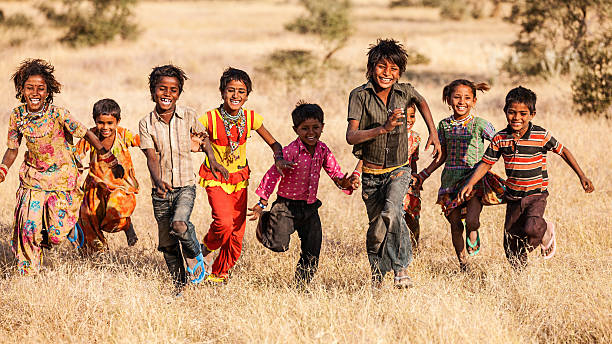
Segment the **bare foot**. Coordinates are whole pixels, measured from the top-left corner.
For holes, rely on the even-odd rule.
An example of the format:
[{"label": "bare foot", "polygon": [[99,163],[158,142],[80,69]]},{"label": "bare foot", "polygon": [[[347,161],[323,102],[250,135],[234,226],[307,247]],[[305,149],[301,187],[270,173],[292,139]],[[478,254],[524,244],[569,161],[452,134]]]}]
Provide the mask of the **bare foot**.
[{"label": "bare foot", "polygon": [[210,274],[212,273],[212,266],[214,262],[214,251],[210,251],[204,244],[201,244],[201,249],[203,257],[204,265],[205,268],[207,273]]},{"label": "bare foot", "polygon": [[407,269],[404,269],[396,273],[394,279],[394,286],[399,289],[408,288],[409,288],[413,287],[413,283],[411,279],[408,275],[408,273]]},{"label": "bare foot", "polygon": [[125,229],[125,233],[128,246],[133,246],[137,243],[138,239],[132,223],[130,223],[130,225],[126,231]]},{"label": "bare foot", "polygon": [[549,259],[553,257],[556,252],[556,247],[555,228],[553,223],[547,221],[547,230],[542,240],[541,249],[541,254],[545,259]]}]

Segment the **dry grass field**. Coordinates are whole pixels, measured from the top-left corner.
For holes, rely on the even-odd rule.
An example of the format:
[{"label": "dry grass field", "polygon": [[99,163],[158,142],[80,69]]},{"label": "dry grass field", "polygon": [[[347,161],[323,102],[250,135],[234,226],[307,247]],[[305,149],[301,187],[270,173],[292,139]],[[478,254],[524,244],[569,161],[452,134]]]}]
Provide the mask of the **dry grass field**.
[{"label": "dry grass field", "polygon": [[[9,244],[18,178],[15,166],[0,189],[0,342],[14,343],[73,342],[125,343],[294,342],[405,343],[454,342],[515,343],[612,343],[612,202],[606,198],[612,193],[611,122],[577,116],[572,109],[569,81],[561,79],[544,82],[522,82],[538,94],[536,123],[547,128],[572,151],[597,188],[593,194],[585,195],[574,172],[557,156],[550,156],[551,193],[545,216],[557,224],[558,246],[556,258],[545,262],[534,251],[529,265],[522,273],[511,270],[502,250],[503,205],[484,208],[481,219],[482,252],[471,260],[468,273],[460,273],[452,247],[448,225],[435,201],[439,180],[439,170],[425,185],[421,225],[422,246],[409,271],[416,285],[413,289],[372,291],[365,247],[367,218],[359,190],[351,197],[338,191],[328,177],[322,177],[319,191],[324,237],[319,271],[307,293],[290,287],[299,252],[297,235],[287,253],[277,254],[263,248],[255,239],[253,222],[248,223],[243,252],[227,285],[189,287],[180,298],[175,298],[161,253],[156,251],[157,233],[150,200],[151,186],[143,153],[132,151],[141,188],[133,218],[140,242],[128,249],[123,234],[110,235],[110,252],[82,259],[66,242],[45,257],[45,269],[38,277],[16,277]],[[254,80],[254,91],[246,105],[264,115],[266,126],[283,145],[294,138],[289,114],[298,98],[321,104],[327,116],[323,139],[333,150],[344,169],[350,171],[356,162],[345,139],[348,91],[364,82],[366,48],[379,37],[393,37],[431,58],[429,65],[410,68],[402,80],[411,82],[428,100],[436,123],[450,114],[440,99],[443,85],[459,77],[492,82],[493,90],[480,96],[475,112],[501,129],[505,124],[502,99],[513,84],[499,72],[500,59],[505,56],[518,28],[497,19],[460,22],[441,21],[435,9],[405,8],[390,10],[384,1],[354,1],[354,35],[336,56],[347,68],[342,72],[333,72],[291,91],[259,70],[267,54],[277,49],[319,49],[317,39],[286,32],[282,26],[301,12],[295,1],[194,1],[140,2],[136,14],[143,31],[140,40],[72,50],[53,41],[60,33],[49,27],[30,32],[21,46],[7,45],[19,32],[0,28],[0,149],[4,150],[9,111],[17,104],[10,76],[22,59],[40,57],[54,64],[63,89],[54,103],[67,108],[85,124],[92,126],[91,107],[96,100],[107,97],[116,99],[123,109],[122,125],[136,131],[138,120],[152,109],[146,78],[152,67],[170,62],[183,66],[189,77],[180,103],[204,111],[219,104],[218,80],[224,67],[232,66],[247,70]],[[253,170],[249,205],[257,200],[253,191],[273,160],[271,152],[259,137],[251,139],[248,156]],[[204,190],[199,187],[193,218],[199,238],[204,236],[210,223],[210,211]],[[0,2],[5,14],[23,11],[43,19],[31,10],[32,2]],[[422,119],[417,119],[416,130],[426,136]],[[422,152],[421,165],[432,159]],[[494,168],[503,175],[502,163]],[[16,164],[21,164],[24,144]],[[393,283],[388,275],[384,285]]]}]

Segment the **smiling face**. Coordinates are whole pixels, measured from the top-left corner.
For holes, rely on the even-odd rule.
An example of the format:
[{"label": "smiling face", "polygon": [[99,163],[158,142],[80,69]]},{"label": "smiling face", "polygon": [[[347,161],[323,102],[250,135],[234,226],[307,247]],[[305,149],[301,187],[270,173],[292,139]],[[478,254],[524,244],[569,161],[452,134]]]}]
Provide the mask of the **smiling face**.
[{"label": "smiling face", "polygon": [[535,111],[531,112],[526,104],[517,102],[513,102],[507,109],[506,112],[506,116],[508,123],[509,127],[520,137],[528,130],[529,124],[535,115]]},{"label": "smiling face", "polygon": [[99,134],[99,139],[104,139],[114,137],[116,130],[117,126],[119,122],[113,114],[99,114],[95,120],[97,130]]},{"label": "smiling face", "polygon": [[232,115],[236,114],[243,105],[248,99],[248,93],[247,88],[244,82],[237,80],[230,80],[222,93],[222,98],[224,102],[223,106],[226,111]]},{"label": "smiling face", "polygon": [[372,77],[376,84],[383,89],[390,88],[393,84],[399,80],[400,76],[400,68],[393,62],[384,58],[375,64]]},{"label": "smiling face", "polygon": [[312,154],[314,151],[314,149],[321,135],[324,125],[319,119],[309,118],[300,123],[297,127],[292,127],[300,139],[309,150]]},{"label": "smiling face", "polygon": [[179,98],[180,94],[180,87],[178,79],[176,77],[172,77],[164,76],[160,80],[155,87],[154,98],[156,105],[156,110],[158,114],[173,112],[176,106],[176,103]]},{"label": "smiling face", "polygon": [[412,129],[413,126],[416,120],[415,108],[414,106],[410,106],[408,107],[407,107],[405,115],[406,115],[407,127],[409,130]]},{"label": "smiling face", "polygon": [[476,97],[475,97],[471,87],[464,85],[458,85],[451,94],[448,100],[448,104],[450,104],[452,111],[453,109],[455,119],[459,119],[463,118],[469,114],[471,109],[476,103]]},{"label": "smiling face", "polygon": [[47,85],[45,79],[40,75],[32,75],[25,81],[23,89],[23,95],[25,99],[28,110],[32,112],[36,112],[41,110],[44,107],[45,101],[48,95]]}]

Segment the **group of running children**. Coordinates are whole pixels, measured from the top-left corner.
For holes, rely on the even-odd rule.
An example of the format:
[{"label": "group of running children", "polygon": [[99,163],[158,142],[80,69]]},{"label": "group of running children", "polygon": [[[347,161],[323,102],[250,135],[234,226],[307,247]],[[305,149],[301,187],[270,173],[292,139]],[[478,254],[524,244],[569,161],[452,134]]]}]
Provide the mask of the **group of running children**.
[{"label": "group of running children", "polygon": [[[53,105],[53,96],[61,91],[53,73],[55,68],[41,59],[24,60],[12,77],[20,104],[10,115],[7,149],[0,165],[0,183],[16,159],[21,141],[25,138],[27,149],[20,170],[11,247],[16,257],[19,274],[36,274],[41,266],[44,251],[66,238],[85,253],[108,249],[104,233],[124,232],[131,247],[138,239],[130,218],[136,204],[135,195],[139,189],[129,151],[131,147],[140,147],[146,157],[153,188],[151,195],[154,215],[158,226],[158,250],[162,252],[175,285],[204,282],[224,283],[241,253],[247,215],[257,222],[256,239],[273,252],[287,251],[291,234],[296,230],[301,241],[301,253],[295,276],[296,283],[307,285],[317,269],[322,237],[317,191],[322,168],[347,195],[360,186],[369,221],[366,242],[373,287],[381,287],[385,273],[394,271],[394,285],[399,288],[412,286],[407,270],[419,241],[420,191],[427,177],[444,164],[437,201],[451,226],[452,241],[461,269],[466,269],[468,256],[476,255],[481,248],[479,215],[484,205],[507,203],[504,239],[505,254],[512,265],[519,268],[527,263],[527,253],[539,247],[545,260],[552,257],[557,249],[554,224],[544,219],[548,183],[546,153],[552,151],[560,155],[578,176],[586,193],[595,189],[570,152],[545,129],[531,123],[535,115],[536,96],[531,90],[517,86],[506,95],[504,110],[509,126],[496,133],[490,122],[473,114],[478,92],[489,90],[489,85],[460,79],[443,88],[442,99],[453,113],[435,126],[426,100],[409,84],[398,82],[408,62],[406,50],[394,39],[380,39],[368,50],[367,83],[350,91],[346,139],[359,161],[352,175],[344,174],[329,147],[319,140],[324,126],[324,113],[319,105],[299,102],[291,113],[296,139],[283,148],[263,125],[263,116],[243,106],[252,90],[252,82],[246,72],[228,67],[219,80],[223,103],[200,116],[194,110],[177,105],[187,77],[179,67],[171,65],[155,67],[149,76],[149,89],[155,108],[140,120],[138,136],[119,125],[122,111],[116,101],[104,98],[93,105],[94,128],[87,129],[65,109]],[[260,199],[247,210],[247,189],[250,171],[246,156],[246,142],[255,130],[271,148],[274,162],[255,191]],[[212,211],[212,224],[200,243],[190,219],[196,194],[196,183],[205,188]],[[425,148],[433,146],[433,162],[416,174],[421,138],[412,129],[418,108],[430,133]],[[506,181],[488,170],[502,156],[505,162]],[[191,152],[206,153],[197,177],[193,172]],[[77,184],[83,168],[81,161],[89,151],[89,171],[83,186]],[[278,183],[277,196],[269,211],[265,210]]]}]

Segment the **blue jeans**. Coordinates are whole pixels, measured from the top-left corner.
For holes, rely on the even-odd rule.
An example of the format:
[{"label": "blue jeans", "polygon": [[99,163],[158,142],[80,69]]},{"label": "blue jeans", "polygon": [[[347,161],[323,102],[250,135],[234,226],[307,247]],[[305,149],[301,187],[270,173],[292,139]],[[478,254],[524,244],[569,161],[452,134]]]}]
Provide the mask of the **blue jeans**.
[{"label": "blue jeans", "polygon": [[366,241],[366,247],[371,268],[373,279],[379,279],[392,269],[396,273],[406,268],[412,260],[412,247],[409,230],[404,218],[403,200],[411,185],[411,170],[409,166],[403,166],[391,172],[378,175],[364,173],[362,177],[362,197],[366,206],[369,222]]},{"label": "blue jeans", "polygon": [[[175,283],[180,285],[186,283],[186,275],[183,260],[183,255],[188,258],[194,258],[201,253],[201,249],[200,244],[196,236],[195,227],[189,220],[193,207],[196,195],[196,189],[195,185],[175,188],[173,190],[166,193],[165,197],[160,197],[153,189],[152,194],[152,199],[154,215],[158,226],[158,250],[164,253],[164,258]],[[173,222],[184,222],[187,226],[187,230],[182,233],[176,232],[172,227]]]}]

